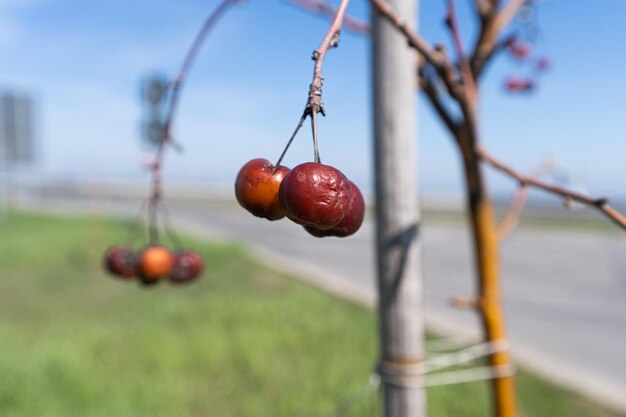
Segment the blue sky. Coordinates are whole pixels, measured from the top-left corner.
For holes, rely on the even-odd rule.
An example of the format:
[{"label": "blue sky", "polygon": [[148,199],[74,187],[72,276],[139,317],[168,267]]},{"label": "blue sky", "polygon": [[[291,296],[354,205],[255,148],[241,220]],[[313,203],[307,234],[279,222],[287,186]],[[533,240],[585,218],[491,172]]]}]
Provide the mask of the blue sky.
[{"label": "blue sky", "polygon": [[[140,105],[137,86],[141,77],[152,72],[175,74],[197,30],[218,0],[89,1],[67,0],[0,0],[0,87],[32,92],[39,101],[41,156],[37,169],[48,175],[77,175],[146,176],[139,163],[146,156],[139,137]],[[540,80],[539,88],[532,94],[516,96],[504,94],[502,86],[507,74],[525,73],[525,68],[503,56],[488,71],[482,86],[481,123],[487,148],[520,170],[531,170],[548,155],[555,155],[575,185],[614,198],[622,198],[626,176],[626,103],[626,57],[622,40],[626,39],[626,2],[617,0],[598,2],[548,0],[542,3],[538,15],[541,31],[536,46],[537,54],[549,56],[554,65]],[[242,164],[254,157],[277,158],[302,111],[312,70],[311,51],[317,47],[329,23],[276,0],[249,0],[242,6],[233,8],[211,34],[187,80],[174,130],[176,137],[185,147],[184,154],[168,153],[165,171],[169,178],[190,178],[210,182],[231,182]],[[371,185],[369,43],[366,37],[344,33],[340,48],[330,52],[324,65],[327,117],[320,120],[320,144],[323,161],[336,166],[365,189]],[[426,191],[460,192],[462,185],[456,149],[424,101],[420,100],[419,122],[420,182]],[[429,41],[449,40],[442,28],[443,1],[422,0],[419,26]],[[302,131],[284,162],[290,167],[313,158],[309,130]],[[510,193],[514,184],[497,174],[489,175],[491,188],[502,194]],[[459,1],[466,38],[471,39],[474,22],[466,7],[469,1]],[[353,0],[348,12],[365,20],[369,10],[364,0]]]}]

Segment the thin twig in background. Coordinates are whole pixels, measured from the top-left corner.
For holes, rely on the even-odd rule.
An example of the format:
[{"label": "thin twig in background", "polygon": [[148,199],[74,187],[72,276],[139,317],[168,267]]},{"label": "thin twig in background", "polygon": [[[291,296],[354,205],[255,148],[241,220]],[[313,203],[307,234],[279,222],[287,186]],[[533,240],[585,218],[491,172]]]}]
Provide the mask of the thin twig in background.
[{"label": "thin twig in background", "polygon": [[[328,18],[332,18],[336,15],[337,9],[326,1],[322,0],[283,0],[294,6],[314,14],[319,14]],[[366,35],[370,33],[370,25],[366,22],[348,15],[344,17],[343,27],[348,30],[355,33]]]},{"label": "thin twig in background", "polygon": [[[528,196],[530,194],[531,188],[526,185],[521,185],[511,200],[507,212],[498,226],[497,229],[498,236],[501,241],[509,235],[517,226],[521,215],[525,207]],[[552,171],[556,168],[556,162],[552,159],[542,162],[542,164],[530,175],[533,178],[539,178]]]},{"label": "thin twig in background", "polygon": [[429,43],[422,38],[419,34],[411,30],[404,19],[397,15],[390,5],[384,0],[370,0],[371,4],[376,10],[380,14],[384,17],[406,37],[410,46],[414,48],[432,65],[436,67],[441,67],[442,62],[438,53],[431,47]]},{"label": "thin twig in background", "polygon": [[470,60],[472,69],[476,80],[478,80],[487,61],[493,56],[493,52],[497,47],[497,40],[504,29],[511,21],[526,1],[527,0],[510,0],[499,12],[498,7],[498,1],[492,2],[491,7],[481,14],[482,18],[481,29],[476,41]]},{"label": "thin twig in background", "polygon": [[[172,142],[172,135],[171,130],[179,99],[183,84],[190,69],[195,59],[209,32],[228,8],[232,5],[243,2],[243,0],[223,0],[214,10],[206,20],[191,46],[176,77],[170,82],[171,91],[169,105],[164,125],[164,130],[162,138],[158,145],[153,163],[151,165],[152,176],[151,193],[149,200],[150,207],[155,207],[160,203],[162,191],[161,176],[165,145]],[[152,244],[156,242],[158,233],[157,216],[156,208],[152,208],[149,212],[149,226]]]},{"label": "thin twig in background", "polygon": [[465,55],[464,49],[462,44],[461,35],[456,13],[455,0],[448,0],[448,10],[446,18],[446,21],[451,33],[459,64],[463,84],[465,91],[464,102],[471,107],[471,117],[475,118],[477,110],[476,106],[477,102],[477,91],[470,64]]},{"label": "thin twig in background", "polygon": [[520,174],[511,167],[505,164],[490,154],[483,147],[477,147],[476,152],[481,159],[493,167],[519,182],[520,186],[528,186],[538,188],[564,198],[594,207],[600,211],[622,228],[626,230],[626,217],[610,206],[608,199],[594,197],[565,188],[550,184],[541,180]]}]

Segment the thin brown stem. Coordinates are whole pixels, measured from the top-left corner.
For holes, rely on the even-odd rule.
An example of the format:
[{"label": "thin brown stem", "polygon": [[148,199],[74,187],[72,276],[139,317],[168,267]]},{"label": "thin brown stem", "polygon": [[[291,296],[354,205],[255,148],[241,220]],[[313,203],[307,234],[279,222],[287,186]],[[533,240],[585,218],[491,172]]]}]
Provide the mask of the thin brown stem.
[{"label": "thin brown stem", "polygon": [[419,78],[419,83],[422,90],[437,113],[444,124],[453,135],[457,128],[458,122],[453,119],[447,108],[445,108],[437,88],[432,81],[426,79],[420,75]]},{"label": "thin brown stem", "polygon": [[[319,154],[317,136],[317,113],[325,115],[325,110],[322,98],[322,89],[324,80],[322,70],[325,57],[328,51],[332,47],[337,47],[340,40],[340,34],[348,5],[350,0],[342,0],[336,12],[330,27],[323,39],[320,45],[312,54],[312,59],[315,61],[313,73],[313,78],[309,88],[309,92],[307,101],[303,115],[292,137],[293,138],[308,115],[311,116],[312,129],[314,148],[314,160],[319,163],[320,159]],[[283,158],[286,148],[279,160]],[[290,139],[289,145],[292,139]]]},{"label": "thin brown stem", "polygon": [[[332,18],[336,15],[337,9],[326,1],[322,0],[283,0],[290,4],[315,14],[319,14],[328,18]],[[368,23],[348,15],[344,17],[343,27],[352,32],[364,35],[370,34],[370,26]]]},{"label": "thin brown stem", "polygon": [[298,123],[291,136],[282,152],[275,165],[275,167],[278,167],[282,161],[293,141],[298,132],[303,125],[306,118],[306,113],[303,113]]},{"label": "thin brown stem", "polygon": [[171,128],[177,107],[181,90],[188,73],[198,54],[209,32],[215,25],[219,19],[226,11],[229,7],[237,3],[240,3],[244,0],[223,0],[214,10],[205,22],[193,42],[188,52],[178,73],[171,83],[172,87],[171,96],[169,104],[169,109],[166,117],[165,126],[165,141],[169,140],[171,135]]},{"label": "thin brown stem", "polygon": [[[527,199],[530,193],[531,189],[528,185],[521,185],[511,200],[507,212],[497,228],[498,237],[501,241],[508,236],[516,227],[519,223],[519,219],[525,207]],[[532,178],[539,178],[553,170],[557,166],[551,159],[542,163],[531,175]]]},{"label": "thin brown stem", "polygon": [[491,8],[491,5],[485,0],[474,0],[473,2],[476,10],[478,14],[481,18],[484,18],[489,12]]},{"label": "thin brown stem", "polygon": [[384,17],[406,37],[410,46],[417,50],[429,63],[436,67],[440,67],[442,63],[440,55],[417,33],[412,30],[411,29],[404,19],[397,15],[391,6],[385,0],[370,0],[372,5],[380,15]]},{"label": "thin brown stem", "polygon": [[542,180],[523,175],[494,157],[481,147],[476,147],[476,153],[481,159],[493,167],[519,182],[520,186],[529,186],[541,189],[564,198],[594,207],[600,211],[616,224],[626,230],[626,217],[611,206],[606,198],[598,198],[562,187],[556,186],[548,183]]},{"label": "thin brown stem", "polygon": [[481,28],[478,36],[470,59],[472,68],[475,70],[475,78],[479,78],[486,62],[492,55],[497,45],[497,40],[503,30],[511,21],[515,16],[526,0],[509,0],[507,4],[499,11],[497,2],[493,4],[491,10],[484,15],[481,24]]},{"label": "thin brown stem", "polygon": [[321,162],[319,154],[318,140],[317,129],[317,110],[313,109],[311,113],[311,122],[312,132],[314,151],[314,162],[318,163],[322,163]]},{"label": "thin brown stem", "polygon": [[390,5],[385,0],[369,0],[374,9],[399,31],[407,39],[409,46],[415,49],[424,59],[426,63],[432,65],[439,75],[450,95],[459,101],[463,100],[462,93],[458,87],[457,76],[455,69],[451,62],[448,58],[442,44],[433,49],[418,33],[413,31],[401,17],[397,15]]},{"label": "thin brown stem", "polygon": [[504,240],[517,226],[519,223],[519,219],[524,209],[530,190],[529,186],[520,186],[510,203],[506,214],[502,221],[498,225],[497,230],[497,234],[500,241]]},{"label": "thin brown stem", "polygon": [[161,176],[165,145],[172,142],[172,126],[183,84],[189,71],[203,44],[210,30],[214,27],[218,20],[231,5],[242,2],[244,0],[223,0],[208,17],[193,42],[176,77],[170,83],[171,89],[169,105],[164,125],[164,131],[163,136],[158,145],[155,155],[154,161],[151,165],[152,175],[151,194],[149,200],[149,221],[150,238],[151,244],[156,244],[158,239],[157,208],[162,196],[162,185]]},{"label": "thin brown stem", "polygon": [[318,112],[324,115],[324,105],[322,99],[323,75],[322,70],[324,59],[329,48],[338,46],[340,37],[340,33],[342,26],[346,10],[350,0],[342,0],[337,10],[331,25],[320,45],[312,54],[312,58],[315,62],[312,81],[309,90],[309,96],[306,107],[307,113]]},{"label": "thin brown stem", "polygon": [[465,87],[465,96],[468,102],[475,112],[476,109],[477,93],[476,87],[471,68],[469,62],[466,58],[462,43],[461,36],[456,13],[455,0],[448,0],[448,10],[447,21],[456,51],[461,72],[462,81]]}]

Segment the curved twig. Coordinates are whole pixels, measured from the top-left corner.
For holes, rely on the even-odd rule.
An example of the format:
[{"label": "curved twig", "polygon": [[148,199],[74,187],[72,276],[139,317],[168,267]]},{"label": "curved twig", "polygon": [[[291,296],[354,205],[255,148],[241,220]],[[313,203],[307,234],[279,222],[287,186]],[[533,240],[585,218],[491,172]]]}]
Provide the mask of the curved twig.
[{"label": "curved twig", "polygon": [[[509,235],[516,227],[519,223],[519,219],[525,207],[528,196],[531,190],[529,186],[525,185],[521,185],[511,200],[507,212],[500,223],[497,227],[497,233],[500,240],[501,241]],[[549,160],[543,162],[531,175],[532,178],[539,178],[551,171],[553,171],[556,166],[554,161]]]},{"label": "curved twig", "polygon": [[223,0],[209,16],[194,40],[189,50],[177,75],[170,83],[171,91],[168,109],[164,125],[164,133],[158,145],[153,163],[150,165],[152,174],[151,194],[149,200],[149,214],[148,218],[151,243],[155,244],[158,239],[157,210],[156,207],[161,199],[162,190],[161,177],[163,160],[165,145],[173,142],[171,130],[179,99],[183,83],[195,59],[209,32],[214,26],[218,20],[231,5],[242,2],[244,0]]}]

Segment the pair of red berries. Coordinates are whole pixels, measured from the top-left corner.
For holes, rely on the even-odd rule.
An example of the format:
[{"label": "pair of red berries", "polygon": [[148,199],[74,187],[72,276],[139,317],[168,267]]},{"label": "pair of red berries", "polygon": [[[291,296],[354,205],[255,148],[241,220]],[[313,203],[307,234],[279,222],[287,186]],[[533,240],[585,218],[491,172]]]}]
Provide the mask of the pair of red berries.
[{"label": "pair of red berries", "polygon": [[203,267],[203,260],[197,252],[191,251],[181,251],[173,252],[162,246],[154,245],[146,248],[139,252],[125,246],[116,246],[111,248],[105,253],[104,262],[106,269],[111,273],[122,279],[130,280],[136,277],[145,285],[152,285],[158,283],[161,279],[165,278],[174,283],[185,283],[194,281],[199,277]]},{"label": "pair of red berries", "polygon": [[344,237],[354,234],[360,227],[363,221],[365,209],[364,199],[358,187],[336,168],[319,163],[311,162],[301,164],[292,169],[281,166],[275,166],[265,159],[254,159],[245,164],[238,173],[235,185],[236,197],[240,205],[257,217],[278,220],[286,216],[297,224],[303,225],[307,232],[317,237],[335,236]]}]

